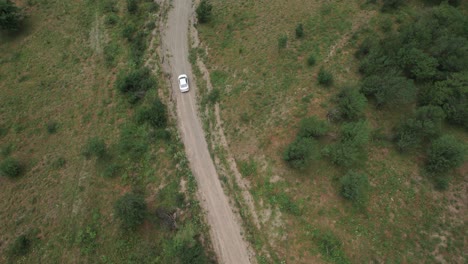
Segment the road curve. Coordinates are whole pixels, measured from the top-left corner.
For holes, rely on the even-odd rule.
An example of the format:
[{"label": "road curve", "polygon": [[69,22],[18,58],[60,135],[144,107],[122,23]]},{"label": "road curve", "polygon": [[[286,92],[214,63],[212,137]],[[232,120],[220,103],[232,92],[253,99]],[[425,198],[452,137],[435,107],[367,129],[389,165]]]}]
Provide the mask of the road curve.
[{"label": "road curve", "polygon": [[[219,263],[236,264],[250,263],[248,246],[241,234],[241,227],[235,216],[221,185],[211,157],[208,148],[200,120],[197,114],[196,94],[197,90],[193,76],[191,66],[188,60],[189,50],[188,44],[189,20],[194,11],[191,0],[171,0],[173,7],[169,12],[166,26],[162,30],[162,51],[170,72],[173,97],[176,101],[176,106],[179,126],[189,162],[193,173],[197,180],[200,200],[206,212],[207,221],[210,226],[210,235]],[[190,92],[182,94],[178,89],[177,76],[184,73],[188,75],[190,82]]]}]

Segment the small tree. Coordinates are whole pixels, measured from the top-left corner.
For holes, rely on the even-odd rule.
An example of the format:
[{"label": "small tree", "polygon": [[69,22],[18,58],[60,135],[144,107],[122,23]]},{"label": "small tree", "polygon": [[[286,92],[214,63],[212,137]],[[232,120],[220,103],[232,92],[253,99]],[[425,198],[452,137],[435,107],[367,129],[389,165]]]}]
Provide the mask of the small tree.
[{"label": "small tree", "polygon": [[127,11],[132,14],[136,13],[138,10],[138,4],[137,0],[127,0]]},{"label": "small tree", "polygon": [[341,188],[340,192],[343,197],[350,200],[358,206],[365,206],[368,201],[368,194],[370,186],[367,176],[364,174],[357,173],[350,170],[345,176],[340,179]]},{"label": "small tree", "polygon": [[416,88],[412,80],[406,78],[401,76],[394,72],[390,72],[383,75],[373,75],[368,77],[364,79],[362,84],[361,91],[366,95],[375,97],[377,106],[381,107],[386,105],[394,107],[405,104],[413,102],[416,94]]},{"label": "small tree", "polygon": [[107,154],[107,149],[106,144],[103,139],[102,139],[98,137],[92,137],[94,138],[90,138],[84,148],[83,152],[82,152],[85,157],[88,158],[92,157],[93,155],[97,157],[98,158],[104,158]]},{"label": "small tree", "polygon": [[426,165],[426,170],[430,173],[436,175],[442,175],[459,166],[464,163],[465,157],[465,147],[462,142],[460,142],[452,136],[444,135],[438,139],[433,142],[430,148],[428,153],[428,157]]},{"label": "small tree", "polygon": [[23,168],[20,162],[17,160],[13,158],[9,157],[4,160],[0,165],[0,171],[2,175],[12,178],[15,178],[22,174]]},{"label": "small tree", "polygon": [[304,137],[308,138],[319,137],[323,136],[328,132],[329,128],[328,124],[325,121],[321,120],[314,116],[310,116],[312,117],[308,117],[301,120],[298,135],[298,137]]},{"label": "small tree", "polygon": [[320,68],[318,75],[318,82],[319,84],[324,86],[328,86],[332,85],[333,81],[333,76],[330,72],[326,70],[322,67],[323,68]]},{"label": "small tree", "polygon": [[344,119],[353,120],[359,119],[364,115],[364,111],[367,104],[367,100],[364,95],[360,93],[357,89],[349,88],[343,88],[337,97],[338,105],[338,109],[341,115]]},{"label": "small tree", "polygon": [[200,4],[199,5],[196,10],[198,20],[201,24],[210,22],[211,21],[212,13],[212,4],[207,0],[201,0]]},{"label": "small tree", "polygon": [[436,106],[424,106],[419,108],[414,112],[412,117],[407,119],[398,126],[395,138],[396,143],[400,151],[404,151],[410,148],[417,146],[422,141],[440,134],[442,125],[445,115],[443,111],[440,107]]},{"label": "small tree", "polygon": [[296,38],[302,38],[304,36],[304,32],[303,25],[304,24],[300,23],[296,26],[295,32]]},{"label": "small tree", "polygon": [[141,108],[141,109],[137,111],[136,116],[137,122],[142,123],[147,122],[152,126],[155,128],[165,128],[167,124],[167,110],[165,105],[158,99],[156,99],[149,108]]},{"label": "small tree", "polygon": [[404,3],[404,0],[383,0],[383,4],[382,9],[383,12],[387,12],[398,8]]},{"label": "small tree", "polygon": [[9,255],[13,257],[18,257],[23,256],[28,254],[31,248],[32,242],[30,238],[26,235],[22,235],[18,236],[15,240],[10,246],[8,252]]},{"label": "small tree", "polygon": [[309,55],[308,60],[307,58],[307,62],[308,66],[314,66],[316,62],[315,56],[313,55]]},{"label": "small tree", "polygon": [[22,9],[16,6],[12,1],[8,0],[0,0],[0,29],[3,29],[11,31],[16,31],[20,29],[24,17]]},{"label": "small tree", "polygon": [[310,161],[318,156],[317,146],[313,139],[300,137],[293,142],[288,146],[282,158],[293,168],[298,169],[304,169],[308,165]]},{"label": "small tree", "polygon": [[143,222],[144,218],[145,218],[147,206],[142,196],[135,194],[131,193],[127,193],[121,197],[116,201],[114,209],[116,217],[121,221],[122,228],[127,229],[134,229]]},{"label": "small tree", "polygon": [[287,42],[288,40],[287,35],[281,35],[278,39],[278,48],[279,50],[284,49],[287,47]]}]

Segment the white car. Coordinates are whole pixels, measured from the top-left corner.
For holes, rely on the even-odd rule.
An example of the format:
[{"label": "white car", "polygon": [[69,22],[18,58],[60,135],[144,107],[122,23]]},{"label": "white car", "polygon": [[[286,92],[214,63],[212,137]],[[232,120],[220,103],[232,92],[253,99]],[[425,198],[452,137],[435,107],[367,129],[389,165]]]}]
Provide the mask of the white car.
[{"label": "white car", "polygon": [[181,75],[179,75],[178,79],[179,83],[179,87],[181,92],[188,92],[189,90],[188,78],[187,75],[183,74]]}]

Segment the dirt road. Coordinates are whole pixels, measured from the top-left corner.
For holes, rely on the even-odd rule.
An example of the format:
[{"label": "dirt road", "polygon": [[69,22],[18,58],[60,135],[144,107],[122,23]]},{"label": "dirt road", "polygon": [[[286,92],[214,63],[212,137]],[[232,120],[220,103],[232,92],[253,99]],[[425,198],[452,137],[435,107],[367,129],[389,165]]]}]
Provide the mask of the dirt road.
[{"label": "dirt road", "polygon": [[[172,0],[173,7],[168,13],[167,26],[162,29],[162,52],[170,75],[173,92],[176,101],[177,115],[180,130],[192,171],[197,180],[201,203],[206,212],[207,220],[210,227],[210,234],[219,263],[228,263],[237,264],[250,263],[248,246],[241,234],[241,227],[235,216],[221,185],[208,149],[201,123],[197,113],[196,96],[197,91],[195,82],[193,78],[191,66],[188,60],[189,51],[188,46],[189,19],[193,14],[192,0]],[[187,93],[180,93],[177,81],[177,76],[184,73],[189,76],[191,90]]]}]

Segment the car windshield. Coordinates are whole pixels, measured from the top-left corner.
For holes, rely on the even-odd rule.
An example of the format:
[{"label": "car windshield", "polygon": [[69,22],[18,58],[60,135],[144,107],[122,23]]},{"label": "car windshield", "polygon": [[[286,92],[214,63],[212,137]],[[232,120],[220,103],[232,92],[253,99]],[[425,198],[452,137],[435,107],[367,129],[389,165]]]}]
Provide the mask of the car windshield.
[{"label": "car windshield", "polygon": [[187,88],[187,83],[186,78],[182,78],[179,80],[180,82],[181,87],[185,88],[186,86]]}]

